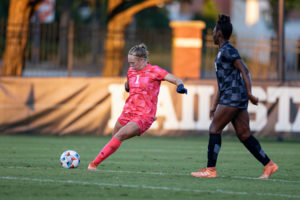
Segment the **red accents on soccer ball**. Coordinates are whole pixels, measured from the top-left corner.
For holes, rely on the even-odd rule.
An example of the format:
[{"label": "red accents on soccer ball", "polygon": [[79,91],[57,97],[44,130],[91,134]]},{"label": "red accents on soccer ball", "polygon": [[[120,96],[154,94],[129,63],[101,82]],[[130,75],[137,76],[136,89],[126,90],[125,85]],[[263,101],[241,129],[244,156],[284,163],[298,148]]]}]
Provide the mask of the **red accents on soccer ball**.
[{"label": "red accents on soccer ball", "polygon": [[80,157],[78,153],[76,151],[72,150],[68,150],[64,152],[61,155],[60,160],[60,164],[61,162],[62,167],[67,168],[77,168],[80,163]]}]

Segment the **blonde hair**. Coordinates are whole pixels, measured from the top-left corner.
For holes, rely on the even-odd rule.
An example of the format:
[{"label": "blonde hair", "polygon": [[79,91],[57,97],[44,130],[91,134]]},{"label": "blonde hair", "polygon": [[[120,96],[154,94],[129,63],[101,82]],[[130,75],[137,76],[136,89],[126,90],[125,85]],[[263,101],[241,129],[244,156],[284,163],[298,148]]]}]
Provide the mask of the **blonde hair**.
[{"label": "blonde hair", "polygon": [[128,53],[128,55],[136,56],[136,57],[148,59],[148,55],[149,53],[147,49],[147,46],[143,43],[136,45],[131,48]]}]

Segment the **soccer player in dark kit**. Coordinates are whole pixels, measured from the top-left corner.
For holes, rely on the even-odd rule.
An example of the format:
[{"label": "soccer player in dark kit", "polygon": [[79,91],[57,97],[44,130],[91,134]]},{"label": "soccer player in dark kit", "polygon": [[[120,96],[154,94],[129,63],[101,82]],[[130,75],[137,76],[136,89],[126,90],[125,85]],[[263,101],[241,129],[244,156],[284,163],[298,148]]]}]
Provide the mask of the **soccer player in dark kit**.
[{"label": "soccer player in dark kit", "polygon": [[216,166],[217,159],[221,146],[221,135],[222,131],[227,124],[231,122],[239,139],[253,156],[264,165],[263,175],[258,178],[268,178],[279,168],[264,152],[256,138],[250,134],[249,121],[249,115],[247,109],[249,99],[252,104],[257,105],[258,103],[258,98],[252,95],[251,88],[251,78],[248,70],[241,58],[237,50],[229,43],[229,39],[232,33],[232,25],[229,16],[222,14],[218,16],[218,20],[213,32],[214,43],[219,46],[219,50],[215,60],[215,68],[218,84],[218,90],[212,106],[210,110],[210,116],[212,120],[209,130],[209,140],[207,158],[208,158],[207,167],[197,172],[192,172],[191,175],[195,177],[217,177]]}]

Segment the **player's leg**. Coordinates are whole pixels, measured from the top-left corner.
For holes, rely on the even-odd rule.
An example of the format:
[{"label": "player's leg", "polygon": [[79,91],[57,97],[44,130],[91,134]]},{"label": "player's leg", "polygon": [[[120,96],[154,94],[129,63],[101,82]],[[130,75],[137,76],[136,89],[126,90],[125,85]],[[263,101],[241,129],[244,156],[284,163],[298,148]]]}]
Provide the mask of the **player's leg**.
[{"label": "player's leg", "polygon": [[117,139],[121,141],[123,141],[127,139],[131,138],[138,135],[140,133],[140,129],[139,125],[135,122],[133,122],[131,121],[121,128],[120,127],[119,131],[113,136]]},{"label": "player's leg", "polygon": [[257,160],[261,162],[264,166],[267,165],[270,160],[261,147],[259,143],[255,137],[250,134],[249,120],[249,116],[247,110],[243,109],[244,110],[240,110],[240,111],[232,121],[233,127],[235,128],[236,134],[239,139],[245,146],[253,155]]},{"label": "player's leg", "polygon": [[123,141],[130,138],[135,136],[139,134],[140,130],[139,126],[134,122],[130,122],[123,126],[118,122],[117,122],[115,126],[114,131],[117,131],[113,136],[111,140],[106,144],[95,159],[89,164],[88,169],[91,170],[95,170],[98,165],[103,161],[117,150],[120,146],[122,142]]},{"label": "player's leg", "polygon": [[236,116],[232,121],[232,123],[235,129],[237,136],[239,139],[253,156],[260,162],[265,166],[264,174],[262,178],[267,178],[278,169],[278,166],[269,159],[269,158],[262,149],[260,144],[256,138],[250,134],[249,119],[249,115],[246,109],[244,109],[239,111],[239,112]]},{"label": "player's leg", "polygon": [[114,149],[121,145],[119,144],[118,140],[114,139],[113,135],[114,136],[123,126],[119,121],[117,121],[114,127],[112,134],[112,138],[101,150],[94,160],[89,163],[88,170],[96,170],[100,162],[103,161],[102,158],[103,152],[104,152],[108,151],[106,150],[112,147],[112,149]]},{"label": "player's leg", "polygon": [[234,117],[238,111],[238,109],[233,107],[218,105],[218,106],[214,114],[214,115],[213,119],[209,128],[209,140],[207,156],[207,166],[203,171],[197,172],[192,172],[192,176],[199,177],[215,177],[217,176],[216,171],[215,169],[219,151],[220,151],[221,145],[221,134],[224,128]]},{"label": "player's leg", "polygon": [[227,106],[219,105],[215,111],[213,119],[209,128],[209,135],[208,154],[208,158],[207,167],[215,167],[216,165],[218,154],[221,147],[221,134],[224,128],[232,119],[236,114],[238,110],[237,108]]},{"label": "player's leg", "polygon": [[121,123],[120,124],[118,120],[115,125],[112,133],[112,137],[114,137],[114,136],[123,126]]}]

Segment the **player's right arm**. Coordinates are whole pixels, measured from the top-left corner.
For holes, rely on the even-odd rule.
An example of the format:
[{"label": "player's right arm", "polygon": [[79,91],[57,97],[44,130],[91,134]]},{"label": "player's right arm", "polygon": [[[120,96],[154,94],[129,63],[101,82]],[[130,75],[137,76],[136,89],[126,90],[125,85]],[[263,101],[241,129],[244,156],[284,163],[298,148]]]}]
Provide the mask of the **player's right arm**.
[{"label": "player's right arm", "polygon": [[165,80],[171,83],[172,83],[177,86],[177,92],[183,94],[187,94],[187,89],[185,88],[182,80],[169,73],[164,77],[164,81]]},{"label": "player's right arm", "polygon": [[212,119],[214,115],[215,109],[216,111],[217,106],[219,103],[220,97],[220,93],[218,89],[216,96],[214,98],[213,104],[210,109],[210,119]]}]

